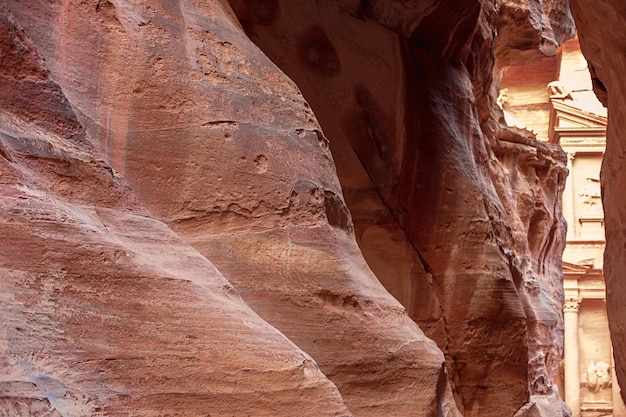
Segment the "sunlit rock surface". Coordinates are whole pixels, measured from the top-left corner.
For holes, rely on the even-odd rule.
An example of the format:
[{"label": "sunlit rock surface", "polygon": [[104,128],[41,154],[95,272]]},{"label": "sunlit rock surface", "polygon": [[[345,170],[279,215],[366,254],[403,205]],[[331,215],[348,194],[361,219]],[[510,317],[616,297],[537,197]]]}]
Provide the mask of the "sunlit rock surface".
[{"label": "sunlit rock surface", "polygon": [[[7,7],[3,5],[0,27],[2,43],[0,135],[1,142],[0,255],[0,416],[256,415],[350,415],[336,387],[319,370],[313,359],[251,310],[214,266],[141,205],[119,174],[108,163],[107,153],[100,150],[94,136],[86,131],[47,65]],[[89,87],[92,79],[85,71],[83,79]]]},{"label": "sunlit rock surface", "polygon": [[415,1],[331,2],[296,1],[168,2],[137,1],[31,2],[4,0],[2,6],[1,148],[2,192],[2,333],[3,400],[18,415],[165,415],[266,415],[449,416],[558,415],[565,412],[554,386],[562,345],[560,266],[564,232],[559,198],[565,175],[563,154],[520,129],[506,127],[496,102],[498,79],[506,65],[551,54],[573,32],[567,9],[558,2]]}]

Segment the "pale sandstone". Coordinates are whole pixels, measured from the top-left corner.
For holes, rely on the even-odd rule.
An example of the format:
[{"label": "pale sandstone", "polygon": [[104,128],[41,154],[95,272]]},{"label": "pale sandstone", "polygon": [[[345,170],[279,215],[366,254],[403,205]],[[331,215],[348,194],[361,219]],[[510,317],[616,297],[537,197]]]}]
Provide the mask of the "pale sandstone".
[{"label": "pale sandstone", "polygon": [[593,93],[591,78],[577,38],[564,42],[556,57],[508,69],[502,83],[501,95],[505,90],[509,100],[502,100],[502,107],[510,116],[544,132],[543,140],[559,144],[568,155],[568,176],[563,196],[563,212],[567,225],[567,245],[563,254],[565,303],[564,308],[564,344],[563,381],[556,380],[574,416],[593,416],[601,412],[619,416],[626,414],[612,367],[612,351],[604,303],[606,298],[602,267],[602,256],[604,249],[604,235],[599,177],[600,167],[605,148],[606,112]]}]

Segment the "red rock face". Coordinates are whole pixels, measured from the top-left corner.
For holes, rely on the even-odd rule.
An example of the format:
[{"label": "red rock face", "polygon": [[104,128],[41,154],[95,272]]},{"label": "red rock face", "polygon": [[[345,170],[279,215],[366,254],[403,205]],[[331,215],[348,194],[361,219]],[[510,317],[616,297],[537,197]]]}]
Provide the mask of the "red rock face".
[{"label": "red rock face", "polygon": [[[547,52],[570,32],[567,14],[537,2],[493,5],[469,0],[455,5],[433,1],[313,2],[269,1],[195,2],[107,1],[57,3],[2,1],[0,103],[2,214],[0,257],[2,281],[1,368],[4,407],[17,415],[248,415],[469,416],[554,415],[563,411],[554,387],[561,347],[560,254],[564,240],[559,201],[565,173],[561,152],[500,124],[493,94],[501,65]],[[513,9],[520,15],[496,49],[495,33],[506,29]],[[515,29],[525,41],[514,48]]]},{"label": "red rock face", "polygon": [[312,359],[250,309],[227,280],[206,259],[145,209],[122,179],[100,156],[59,84],[54,81],[42,58],[5,4],[0,19],[2,62],[0,69],[1,112],[0,197],[0,315],[0,416],[256,415],[350,415],[336,387],[319,370]]},{"label": "red rock face", "polygon": [[[626,114],[626,104],[623,99],[626,89],[620,69],[626,65],[623,49],[625,45],[621,23],[626,16],[626,9],[623,3],[615,1],[608,1],[592,9],[587,3],[579,1],[572,1],[572,11],[579,29],[579,37],[582,51],[588,61],[595,92],[601,102],[607,107],[610,118],[607,129],[607,142],[601,177],[606,239],[604,262],[604,272],[607,296],[607,310],[616,366],[616,373],[621,386],[626,385],[626,311],[624,307],[626,300],[626,282],[623,275],[625,265],[624,252],[626,245],[626,237],[623,232],[624,228],[625,209],[624,194],[626,185],[623,180],[625,173],[623,162],[626,140],[624,136],[623,121]],[[626,399],[623,390],[622,397]]]},{"label": "red rock face", "polygon": [[[15,241],[15,246],[3,245],[8,301],[5,358],[7,373],[17,372],[17,387],[9,384],[12,408],[28,416],[44,405],[61,413],[128,415],[133,409],[144,415],[180,412],[225,415],[348,415],[344,402],[361,415],[424,413],[456,414],[440,352],[373,276],[358,251],[325,138],[295,86],[246,40],[219,5],[152,10],[144,5],[103,3],[30,6],[13,2],[5,7],[7,49],[14,50],[17,37],[26,39],[45,85],[24,85],[8,64],[5,90],[34,95],[33,110],[8,97],[2,149],[7,170],[25,170],[29,175],[8,174],[2,178],[19,177],[13,198],[6,203],[6,242]],[[344,400],[311,359],[244,305],[227,281],[207,261],[156,218],[164,220],[208,256],[220,257],[222,267],[255,309],[324,363],[325,372],[343,386]],[[34,408],[21,410],[26,398],[37,398]],[[42,315],[41,322],[27,324],[29,314]],[[285,394],[297,386],[302,399]],[[40,218],[54,230],[31,223]],[[57,133],[56,119],[69,128]],[[39,91],[50,85],[51,98]],[[36,134],[43,137],[40,152]],[[43,261],[28,266],[33,257]],[[35,206],[27,211],[18,203]]]}]

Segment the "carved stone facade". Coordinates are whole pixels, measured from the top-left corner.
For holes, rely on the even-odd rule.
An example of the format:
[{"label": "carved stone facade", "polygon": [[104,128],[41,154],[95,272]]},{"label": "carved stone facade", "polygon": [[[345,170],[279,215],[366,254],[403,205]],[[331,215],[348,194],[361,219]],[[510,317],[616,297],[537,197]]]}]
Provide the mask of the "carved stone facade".
[{"label": "carved stone facade", "polygon": [[[526,67],[511,68],[503,80],[502,87],[507,89],[508,100],[502,107],[506,116],[529,129],[539,132],[539,139],[545,131],[549,142],[560,144],[568,156],[568,176],[563,197],[563,212],[568,225],[566,248],[563,255],[564,289],[564,339],[563,378],[560,389],[574,417],[626,416],[626,410],[620,396],[620,390],[615,377],[613,357],[605,305],[606,298],[603,274],[604,224],[599,174],[606,142],[607,112],[594,95],[586,61],[580,51],[578,39],[565,42],[557,56]],[[531,83],[526,82],[522,74],[531,74]]]}]

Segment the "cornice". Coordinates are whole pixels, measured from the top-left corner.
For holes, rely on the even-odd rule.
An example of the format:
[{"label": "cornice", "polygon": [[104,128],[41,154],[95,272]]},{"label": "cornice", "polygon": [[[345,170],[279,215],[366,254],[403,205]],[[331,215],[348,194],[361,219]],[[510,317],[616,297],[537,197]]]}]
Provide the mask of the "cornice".
[{"label": "cornice", "polygon": [[607,121],[607,117],[600,115],[571,106],[567,104],[562,101],[553,99],[551,102],[556,112],[564,115],[568,115],[573,116],[579,119],[593,123],[602,125],[606,127]]}]

